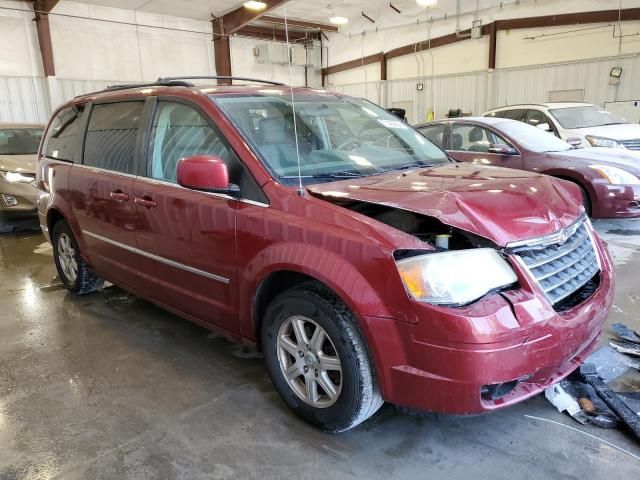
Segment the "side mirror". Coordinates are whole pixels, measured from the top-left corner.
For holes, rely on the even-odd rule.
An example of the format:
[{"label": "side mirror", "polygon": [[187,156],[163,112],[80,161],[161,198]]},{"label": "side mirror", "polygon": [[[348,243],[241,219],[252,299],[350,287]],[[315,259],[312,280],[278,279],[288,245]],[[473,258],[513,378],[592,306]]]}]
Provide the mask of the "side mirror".
[{"label": "side mirror", "polygon": [[517,149],[508,145],[502,144],[490,144],[488,149],[488,153],[503,155],[518,155]]},{"label": "side mirror", "polygon": [[582,144],[582,139],[579,137],[571,137],[566,139],[566,142],[575,148],[580,147]]},{"label": "side mirror", "polygon": [[177,169],[177,183],[183,187],[195,190],[218,193],[233,194],[239,193],[239,189],[237,185],[231,184],[229,182],[228,168],[223,160],[217,157],[208,155],[196,155],[182,159],[178,162]]},{"label": "side mirror", "polygon": [[536,125],[536,127],[544,131],[549,132],[553,132],[553,130],[549,124],[550,123],[540,123]]}]

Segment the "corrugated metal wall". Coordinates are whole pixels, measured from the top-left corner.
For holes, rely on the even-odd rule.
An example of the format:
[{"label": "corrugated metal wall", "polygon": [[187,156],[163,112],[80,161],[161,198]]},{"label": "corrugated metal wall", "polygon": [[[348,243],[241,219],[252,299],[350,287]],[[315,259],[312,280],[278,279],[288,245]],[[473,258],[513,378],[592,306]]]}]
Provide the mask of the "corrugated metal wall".
[{"label": "corrugated metal wall", "polygon": [[[385,107],[397,106],[406,109],[408,120],[413,123],[427,121],[429,112],[435,110],[436,118],[444,118],[450,109],[462,109],[464,113],[481,114],[489,108],[508,104],[532,102],[545,102],[549,100],[549,92],[561,90],[584,90],[584,101],[603,106],[607,102],[640,99],[640,55],[632,55],[560,64],[543,65],[431,77],[372,82],[328,87],[333,90],[354,96],[366,98]],[[123,82],[107,81],[60,79],[50,79],[48,91],[46,79],[38,77],[0,77],[0,121],[46,121],[55,106],[75,96]],[[619,86],[609,85],[609,72],[613,66],[623,67],[623,75]],[[420,90],[416,87],[419,83],[424,87]]]},{"label": "corrugated metal wall", "polygon": [[[397,106],[407,109],[408,120],[413,123],[427,121],[428,112],[435,108],[436,118],[444,118],[450,109],[461,108],[463,112],[478,115],[491,108],[509,104],[549,101],[549,92],[561,90],[584,90],[584,101],[603,106],[605,102],[625,100],[640,99],[640,56],[634,55],[559,64],[554,64],[476,72],[461,74],[387,81],[347,85],[329,86],[329,89],[352,95],[365,97],[385,107]],[[609,73],[613,66],[623,67],[623,75],[619,86],[609,85]],[[416,87],[420,82],[424,86],[421,91]],[[380,92],[376,98],[375,92]]]},{"label": "corrugated metal wall", "polygon": [[50,113],[49,101],[47,91],[45,78],[39,77],[0,77],[0,122],[46,122]]}]

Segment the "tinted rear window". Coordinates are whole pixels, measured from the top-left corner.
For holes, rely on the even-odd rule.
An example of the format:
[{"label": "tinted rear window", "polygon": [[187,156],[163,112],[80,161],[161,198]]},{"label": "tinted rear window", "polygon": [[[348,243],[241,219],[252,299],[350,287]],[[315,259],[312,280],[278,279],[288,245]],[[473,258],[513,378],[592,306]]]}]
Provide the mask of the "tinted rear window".
[{"label": "tinted rear window", "polygon": [[77,105],[77,106],[66,108],[60,111],[52,120],[46,134],[43,152],[44,156],[55,159],[69,161],[74,161],[75,153],[79,135],[82,124],[82,118],[84,110],[84,105]]},{"label": "tinted rear window", "polygon": [[135,172],[135,157],[137,133],[139,124],[142,114],[144,102],[140,101],[103,104],[95,105],[92,110],[86,136],[84,154],[84,164],[90,166],[131,174]]}]

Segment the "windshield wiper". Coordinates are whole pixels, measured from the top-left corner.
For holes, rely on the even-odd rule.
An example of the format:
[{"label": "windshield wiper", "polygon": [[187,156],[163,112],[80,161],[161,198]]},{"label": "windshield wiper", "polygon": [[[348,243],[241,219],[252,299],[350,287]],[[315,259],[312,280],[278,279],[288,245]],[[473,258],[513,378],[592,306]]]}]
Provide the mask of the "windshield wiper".
[{"label": "windshield wiper", "polygon": [[[352,171],[337,171],[335,172],[317,173],[310,175],[302,175],[301,178],[306,179],[312,178],[313,179],[336,179],[353,178],[357,178],[365,176],[365,174],[360,173]],[[287,176],[283,176],[282,178],[287,179],[297,179],[299,175],[291,175]]]},{"label": "windshield wiper", "polygon": [[357,178],[365,176],[363,173],[361,173],[350,171],[336,171],[338,172],[317,173],[312,175],[311,178],[317,179],[330,178]]},{"label": "windshield wiper", "polygon": [[429,164],[421,162],[415,162],[411,163],[402,165],[389,167],[383,170],[384,172],[390,171],[401,170],[405,170],[413,168],[422,168],[431,167],[436,165],[438,164]]}]

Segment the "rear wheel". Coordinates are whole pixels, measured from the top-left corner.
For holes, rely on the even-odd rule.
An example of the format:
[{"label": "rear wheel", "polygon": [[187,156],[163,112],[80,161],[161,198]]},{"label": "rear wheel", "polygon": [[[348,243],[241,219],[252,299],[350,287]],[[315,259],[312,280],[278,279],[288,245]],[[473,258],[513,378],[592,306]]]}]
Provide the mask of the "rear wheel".
[{"label": "rear wheel", "polygon": [[346,306],[328,289],[313,283],[309,283],[280,294],[269,306],[266,312],[262,332],[262,342],[266,363],[274,385],[285,402],[297,415],[326,431],[333,432],[345,431],[358,425],[376,412],[383,404],[365,344],[358,330],[355,318]]},{"label": "rear wheel", "polygon": [[85,294],[96,290],[103,285],[104,280],[100,277],[89,267],[80,254],[78,244],[67,222],[63,220],[59,220],[54,226],[52,236],[53,251],[55,264],[60,278],[67,289],[76,294]]}]

